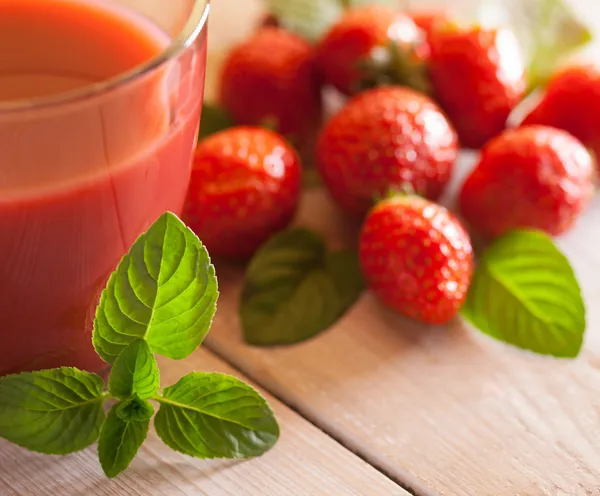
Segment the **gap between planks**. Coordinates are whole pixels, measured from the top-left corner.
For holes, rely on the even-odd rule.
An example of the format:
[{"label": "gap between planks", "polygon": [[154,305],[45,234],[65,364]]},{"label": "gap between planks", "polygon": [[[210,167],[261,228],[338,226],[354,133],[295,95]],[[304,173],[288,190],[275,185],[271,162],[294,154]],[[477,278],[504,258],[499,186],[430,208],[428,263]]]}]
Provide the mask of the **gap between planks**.
[{"label": "gap between planks", "polygon": [[[317,429],[281,403],[267,395],[281,425],[281,437],[277,445],[263,456],[250,460],[198,460],[174,452],[162,444],[152,429],[138,456],[127,471],[116,479],[110,481],[100,471],[95,445],[79,453],[62,457],[41,455],[24,450],[0,440],[0,495],[5,496],[44,496],[51,493],[60,496],[75,496],[83,494],[91,496],[172,496],[180,494],[220,496],[410,496],[403,489]],[[176,362],[159,358],[163,385],[174,383],[183,375],[193,370],[213,370],[244,377],[206,349],[201,349],[186,360]]]},{"label": "gap between planks", "polygon": [[[377,456],[363,452],[358,444],[349,436],[332,427],[323,426],[319,419],[303,406],[302,402],[289,402],[284,388],[270,384],[266,386],[260,385],[265,391],[303,419],[345,448],[384,476],[394,482],[412,496],[440,496],[432,489],[427,487],[420,481],[407,473],[395,474],[392,468],[386,468],[386,461]],[[246,372],[242,371],[235,361],[220,352],[218,346],[204,345],[217,357],[233,369],[237,370],[251,381],[257,384],[262,384],[261,378],[250,369]]]},{"label": "gap between planks", "polygon": [[[458,322],[449,327],[427,328],[382,310],[368,294],[331,329],[310,341],[289,347],[257,348],[243,344],[238,315],[238,299],[243,275],[240,269],[217,266],[221,295],[216,320],[205,345],[301,413],[306,418],[394,480],[418,494],[460,496],[600,496],[600,374],[597,367],[600,309],[591,307],[587,348],[577,361],[565,361],[536,357],[481,337]],[[600,257],[589,259],[594,246],[600,245],[600,233],[586,228],[600,223],[600,197],[572,235],[561,240],[582,281],[588,302],[600,296]],[[355,227],[344,221],[321,190],[311,190],[305,194],[299,222],[325,234],[333,246],[345,246],[355,238]]]}]

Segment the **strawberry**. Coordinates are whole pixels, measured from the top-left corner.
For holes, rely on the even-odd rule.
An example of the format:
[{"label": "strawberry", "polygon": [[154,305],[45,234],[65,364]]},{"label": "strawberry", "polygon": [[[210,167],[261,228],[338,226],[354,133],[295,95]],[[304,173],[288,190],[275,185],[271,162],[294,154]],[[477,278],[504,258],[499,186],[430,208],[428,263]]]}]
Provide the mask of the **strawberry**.
[{"label": "strawberry", "polygon": [[424,323],[445,324],[456,315],[466,298],[473,271],[473,251],[469,236],[459,221],[445,208],[420,197],[412,196],[397,196],[385,200],[375,206],[366,219],[360,237],[359,253],[361,266],[368,287],[382,303],[404,315]]},{"label": "strawberry", "polygon": [[293,218],[298,203],[301,184],[301,166],[297,154],[283,138],[268,129],[250,127],[237,127],[211,135],[199,144],[195,154],[189,190],[182,218],[199,237],[212,255],[236,259],[248,259],[257,248],[273,234],[285,228]]},{"label": "strawberry", "polygon": [[482,235],[489,238],[501,235],[509,230],[524,228],[543,230],[551,235],[559,235],[569,229],[590,201],[594,190],[593,182],[594,166],[592,157],[578,140],[562,130],[540,126],[532,126],[508,130],[487,144],[482,153],[479,163],[462,188],[459,201],[462,214],[468,223]]},{"label": "strawberry", "polygon": [[332,196],[341,207],[352,214],[364,215],[372,205],[375,198],[394,190],[411,190],[431,199],[437,199],[442,193],[450,177],[458,151],[456,134],[450,124],[434,102],[427,97],[407,88],[399,87],[383,87],[369,90],[352,98],[346,106],[325,125],[317,144],[317,164],[322,177]]},{"label": "strawberry", "polygon": [[524,68],[515,37],[507,30],[488,30],[477,27],[465,30],[448,26],[431,34],[430,74],[434,95],[455,126],[462,145],[469,148],[479,148],[492,138],[504,130],[510,113],[523,97],[525,89]]},{"label": "strawberry", "polygon": [[321,119],[321,103],[320,82],[312,48],[306,41],[294,34],[278,27],[265,27],[258,30],[251,38],[232,50],[225,61],[221,75],[220,86],[220,99],[223,106],[232,116],[236,123],[242,125],[266,125],[289,138],[296,144],[301,147],[312,139]]},{"label": "strawberry", "polygon": [[544,125],[559,128],[569,132],[580,140],[600,158],[600,70],[592,66],[586,65],[566,68],[556,74],[551,78],[537,107],[525,118],[523,125]]},{"label": "strawberry", "polygon": [[443,28],[451,22],[450,16],[444,10],[414,10],[407,13],[413,21],[425,34],[427,40],[438,30]]},{"label": "strawberry", "polygon": [[316,50],[318,63],[324,76],[326,83],[330,84],[346,95],[351,95],[367,87],[382,83],[403,83],[421,90],[427,89],[424,74],[418,70],[419,62],[428,56],[428,48],[424,40],[424,34],[407,15],[394,9],[378,5],[369,5],[347,9],[339,21],[335,24],[321,41]]}]

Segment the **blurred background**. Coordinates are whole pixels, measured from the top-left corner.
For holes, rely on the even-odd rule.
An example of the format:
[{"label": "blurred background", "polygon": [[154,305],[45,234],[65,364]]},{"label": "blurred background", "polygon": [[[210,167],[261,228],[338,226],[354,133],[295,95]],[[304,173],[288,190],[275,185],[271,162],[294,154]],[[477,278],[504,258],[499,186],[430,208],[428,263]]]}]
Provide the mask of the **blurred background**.
[{"label": "blurred background", "polygon": [[[347,0],[354,5],[373,3],[396,5],[403,9],[418,10],[440,9],[452,12],[453,16],[467,22],[476,22],[486,26],[509,26],[518,37],[527,58],[536,55],[542,64],[547,61],[552,63],[563,52],[573,56],[573,47],[581,48],[576,51],[576,57],[600,59],[600,1],[596,0]],[[316,39],[338,15],[342,0],[212,0],[212,7],[210,24],[219,30],[218,36],[211,36],[209,30],[209,59],[207,94],[208,100],[212,100],[214,95],[214,80],[225,51],[233,44],[246,38],[262,19],[266,11],[276,12],[286,18],[295,30]],[[243,13],[239,8],[240,2],[244,3]],[[586,39],[586,30],[591,36],[591,40]]]}]

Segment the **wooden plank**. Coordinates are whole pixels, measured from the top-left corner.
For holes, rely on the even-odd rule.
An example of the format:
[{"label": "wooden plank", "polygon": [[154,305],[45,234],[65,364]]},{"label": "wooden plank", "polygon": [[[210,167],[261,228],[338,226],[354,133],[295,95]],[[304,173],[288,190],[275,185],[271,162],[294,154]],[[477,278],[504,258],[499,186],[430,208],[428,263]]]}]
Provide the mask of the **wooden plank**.
[{"label": "wooden plank", "polygon": [[[328,332],[309,342],[289,348],[261,349],[246,346],[242,341],[237,314],[241,271],[219,267],[222,294],[216,324],[207,345],[369,461],[422,494],[493,496],[539,495],[556,496],[600,495],[600,306],[600,251],[600,199],[598,199],[577,228],[560,242],[579,274],[589,306],[589,328],[584,353],[577,361],[567,362],[533,356],[477,336],[459,321],[446,328],[426,328],[383,310],[369,295],[365,295],[346,317]],[[331,204],[324,192],[312,191],[305,195],[298,222],[324,233],[332,245],[348,245],[357,233]],[[598,7],[593,0],[577,0],[576,7],[600,26]],[[221,0],[222,13],[235,2]]]},{"label": "wooden plank", "polygon": [[[43,496],[51,494],[59,496],[83,495],[100,496],[154,495],[161,496],[181,495],[242,496],[374,495],[409,496],[405,491],[276,400],[269,398],[282,428],[281,438],[275,448],[264,456],[250,461],[205,461],[190,458],[171,451],[152,432],[128,471],[115,480],[109,480],[102,474],[94,447],[68,457],[49,457],[28,452],[0,440],[0,496]],[[193,370],[215,370],[240,376],[205,350],[200,350],[190,358],[181,362],[161,360],[162,383],[173,384],[181,376]]]},{"label": "wooden plank", "polygon": [[[600,327],[600,308],[591,307],[587,350],[579,360],[566,362],[532,356],[477,336],[458,321],[445,328],[426,328],[402,318],[380,307],[368,294],[339,323],[320,337],[294,347],[263,349],[246,346],[242,341],[236,310],[241,278],[240,271],[218,267],[221,286],[220,309],[208,346],[236,364],[241,370],[379,468],[423,494],[499,496],[564,494],[600,494],[600,356],[597,343]],[[600,202],[575,232],[562,242],[581,277],[588,302],[600,298],[600,259],[591,255],[600,241],[600,233],[587,231],[600,222]],[[334,243],[349,235],[322,191],[306,194],[301,221],[328,235]]]}]

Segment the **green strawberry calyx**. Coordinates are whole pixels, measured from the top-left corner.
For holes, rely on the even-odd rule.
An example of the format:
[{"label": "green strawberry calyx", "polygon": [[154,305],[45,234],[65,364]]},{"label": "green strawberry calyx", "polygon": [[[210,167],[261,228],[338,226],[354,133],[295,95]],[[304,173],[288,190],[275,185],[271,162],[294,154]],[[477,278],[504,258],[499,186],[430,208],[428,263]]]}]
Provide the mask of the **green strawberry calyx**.
[{"label": "green strawberry calyx", "polygon": [[431,94],[431,86],[428,75],[427,66],[425,62],[418,59],[415,51],[420,40],[407,47],[401,46],[393,40],[386,46],[375,47],[367,57],[360,60],[358,64],[358,69],[361,77],[354,89],[356,93],[373,87],[389,85],[400,85],[408,87],[425,94]]},{"label": "green strawberry calyx", "polygon": [[392,200],[402,198],[423,198],[415,189],[411,183],[405,182],[405,183],[391,187],[382,193],[373,195],[371,208],[374,208],[380,204]]}]

